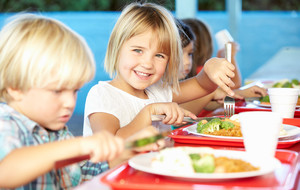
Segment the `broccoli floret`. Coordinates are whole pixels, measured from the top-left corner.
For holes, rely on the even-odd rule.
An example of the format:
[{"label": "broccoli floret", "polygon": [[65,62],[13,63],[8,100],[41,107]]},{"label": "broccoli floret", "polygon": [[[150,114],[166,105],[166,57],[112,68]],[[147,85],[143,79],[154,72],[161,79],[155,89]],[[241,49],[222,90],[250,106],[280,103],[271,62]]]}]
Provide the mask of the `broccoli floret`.
[{"label": "broccoli floret", "polygon": [[194,153],[190,154],[189,153],[189,157],[190,157],[192,161],[197,161],[201,158],[200,154]]},{"label": "broccoli floret", "polygon": [[285,82],[282,86],[282,88],[292,88],[292,83],[288,82]]},{"label": "broccoli floret", "polygon": [[197,126],[197,131],[198,133],[213,132],[220,129],[221,121],[219,118],[215,118],[211,120],[210,121],[203,125],[202,125],[201,129],[200,127],[198,128]]},{"label": "broccoli floret", "polygon": [[220,128],[223,129],[227,129],[235,127],[235,126],[232,122],[226,121],[222,121],[221,124]]},{"label": "broccoli floret", "polygon": [[197,125],[197,131],[201,131],[202,126],[206,123],[207,123],[207,120],[202,120],[198,122]]},{"label": "broccoli floret", "polygon": [[271,87],[277,88],[281,88],[283,84],[281,82],[277,82]]},{"label": "broccoli floret", "polygon": [[189,155],[192,161],[192,165],[195,172],[198,173],[213,173],[215,169],[215,164],[213,156],[209,155],[205,155],[201,157],[199,154],[191,154]]},{"label": "broccoli floret", "polygon": [[292,86],[299,86],[299,81],[297,79],[293,79],[291,80]]},{"label": "broccoli floret", "polygon": [[267,95],[265,96],[260,98],[260,101],[263,102],[270,102],[269,95]]}]

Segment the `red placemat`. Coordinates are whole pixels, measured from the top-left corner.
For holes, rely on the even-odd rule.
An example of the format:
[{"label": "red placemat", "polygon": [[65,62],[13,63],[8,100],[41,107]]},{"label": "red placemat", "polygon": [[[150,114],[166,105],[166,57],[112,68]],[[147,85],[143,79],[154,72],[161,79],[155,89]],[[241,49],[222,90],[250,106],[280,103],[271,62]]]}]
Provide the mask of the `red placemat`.
[{"label": "red placemat", "polygon": [[292,189],[295,185],[296,179],[299,169],[299,164],[300,162],[299,155],[297,152],[285,150],[276,150],[276,158],[281,161],[281,166],[277,168],[274,172],[269,174],[257,177],[244,178],[236,180],[232,179],[228,180],[209,180],[191,181],[181,180],[170,177],[166,177],[158,175],[148,173],[136,170],[130,167],[127,163],[123,164],[107,173],[100,178],[101,182],[108,185],[113,189],[123,189],[121,190],[130,189],[132,190],[137,189],[149,190],[170,189],[186,190],[193,189],[233,189],[238,188],[265,189]]},{"label": "red placemat", "polygon": [[[186,131],[184,129],[189,126],[185,126],[172,131],[171,135],[169,135],[174,141],[178,143],[199,144],[206,145],[229,146],[240,147],[244,147],[243,141],[244,140],[240,139],[220,138],[208,137],[190,134]],[[299,136],[295,136],[288,139],[280,140],[278,142],[277,148],[287,148],[299,142],[300,142],[300,136],[298,135]],[[285,119],[284,118],[283,123],[300,127],[300,119],[298,119],[292,118],[294,119]]]}]

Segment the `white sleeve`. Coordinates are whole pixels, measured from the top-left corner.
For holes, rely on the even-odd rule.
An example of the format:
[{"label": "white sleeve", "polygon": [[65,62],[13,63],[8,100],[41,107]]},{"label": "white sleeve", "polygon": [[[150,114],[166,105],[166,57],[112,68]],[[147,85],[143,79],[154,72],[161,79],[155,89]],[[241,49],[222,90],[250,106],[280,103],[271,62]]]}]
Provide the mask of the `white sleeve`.
[{"label": "white sleeve", "polygon": [[85,104],[84,118],[83,135],[85,136],[92,135],[92,132],[88,117],[90,114],[100,112],[108,113],[117,116],[118,114],[118,109],[117,102],[119,101],[113,100],[117,97],[112,96],[112,92],[111,94],[105,87],[101,87],[104,85],[98,84],[97,84],[91,88],[87,96]]}]

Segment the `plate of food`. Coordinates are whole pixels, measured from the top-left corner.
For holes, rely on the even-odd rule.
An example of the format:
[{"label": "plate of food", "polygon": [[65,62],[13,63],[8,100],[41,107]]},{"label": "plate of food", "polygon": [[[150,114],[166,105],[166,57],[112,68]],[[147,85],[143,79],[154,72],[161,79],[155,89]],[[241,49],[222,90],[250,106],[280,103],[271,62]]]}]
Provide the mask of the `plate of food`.
[{"label": "plate of food", "polygon": [[[295,88],[300,89],[300,85],[298,80],[296,79],[287,80],[289,79],[285,79],[278,81],[274,82],[271,86],[268,87],[273,88]],[[259,100],[256,100],[252,101],[253,104],[260,107],[271,108],[270,99],[268,94],[267,96],[259,98]],[[300,96],[298,97],[298,101],[296,107],[296,108],[300,108]]]},{"label": "plate of food", "polygon": [[145,172],[185,180],[210,180],[231,179],[253,177],[264,175],[272,172],[281,165],[280,161],[275,158],[266,162],[253,162],[247,155],[245,151],[226,150],[207,148],[209,147],[172,147],[170,148],[166,148],[158,152],[151,152],[137,155],[129,159],[128,163],[133,168]]},{"label": "plate of food", "polygon": [[[200,120],[199,122],[189,126],[184,129],[184,131],[186,131],[191,134],[203,136],[208,137],[220,138],[229,139],[243,139],[242,134],[240,126],[239,118],[238,114],[236,114],[229,118],[230,119],[224,118],[215,118],[209,121],[205,120]],[[283,123],[279,134],[279,138],[286,138],[296,136],[300,134],[300,128],[296,126],[284,124]]]}]

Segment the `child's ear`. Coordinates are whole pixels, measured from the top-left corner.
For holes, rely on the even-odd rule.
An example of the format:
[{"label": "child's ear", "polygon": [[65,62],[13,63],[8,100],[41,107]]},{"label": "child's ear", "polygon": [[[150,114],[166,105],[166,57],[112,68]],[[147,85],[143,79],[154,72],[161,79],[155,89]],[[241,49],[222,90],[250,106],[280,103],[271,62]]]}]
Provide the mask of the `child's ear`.
[{"label": "child's ear", "polygon": [[14,89],[9,87],[8,89],[7,87],[7,91],[10,96],[11,96],[14,101],[18,101],[22,99],[23,93],[22,91],[18,89]]}]

